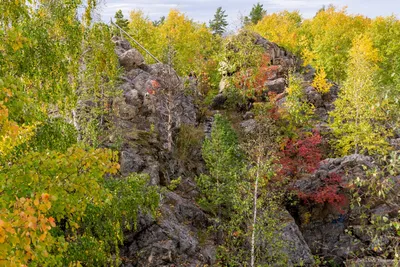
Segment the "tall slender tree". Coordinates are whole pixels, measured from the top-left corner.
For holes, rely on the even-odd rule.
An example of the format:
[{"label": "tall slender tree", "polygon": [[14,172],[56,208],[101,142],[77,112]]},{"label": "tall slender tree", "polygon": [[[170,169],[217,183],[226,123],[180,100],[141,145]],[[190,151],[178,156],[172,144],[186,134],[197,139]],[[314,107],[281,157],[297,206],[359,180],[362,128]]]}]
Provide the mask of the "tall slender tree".
[{"label": "tall slender tree", "polygon": [[334,121],[330,124],[334,135],[337,139],[335,144],[339,154],[344,155],[351,153],[366,153],[370,154],[377,153],[385,153],[388,145],[385,139],[387,134],[384,126],[385,116],[384,108],[379,98],[378,89],[374,77],[376,70],[376,63],[378,60],[378,55],[377,51],[373,46],[371,39],[365,36],[362,36],[355,39],[350,54],[349,66],[346,79],[340,92],[339,97],[335,102],[335,110],[330,113]]},{"label": "tall slender tree", "polygon": [[225,10],[222,10],[222,7],[218,7],[216,12],[214,16],[214,19],[209,22],[209,26],[212,30],[214,34],[221,35],[225,32],[227,25],[228,27],[227,19],[226,21],[227,15],[225,14]]},{"label": "tall slender tree", "polygon": [[252,267],[256,266],[256,241],[260,233],[258,225],[260,225],[258,221],[260,216],[259,212],[260,204],[265,204],[259,199],[261,190],[260,190],[274,174],[273,169],[273,156],[277,150],[276,141],[278,131],[273,121],[270,117],[268,112],[267,105],[257,105],[255,110],[257,114],[255,120],[256,118],[257,123],[254,130],[246,136],[245,150],[252,166],[249,170],[249,174],[251,181],[254,185],[253,189],[251,229],[250,248],[250,266]]}]

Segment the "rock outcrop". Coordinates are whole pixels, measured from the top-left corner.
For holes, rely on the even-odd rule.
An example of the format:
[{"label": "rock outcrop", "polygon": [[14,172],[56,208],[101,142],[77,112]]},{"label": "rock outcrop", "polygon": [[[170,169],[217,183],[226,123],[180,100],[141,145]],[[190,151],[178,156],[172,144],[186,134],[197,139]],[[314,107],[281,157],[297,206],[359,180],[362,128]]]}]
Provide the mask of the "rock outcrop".
[{"label": "rock outcrop", "polygon": [[123,82],[120,87],[123,92],[123,96],[114,99],[113,107],[117,114],[115,122],[122,143],[121,150],[121,173],[126,176],[133,172],[144,172],[150,175],[152,184],[168,184],[170,177],[179,177],[181,171],[176,161],[171,156],[172,151],[167,149],[169,142],[174,139],[181,125],[197,125],[197,111],[192,96],[184,90],[182,81],[170,66],[158,63],[151,65],[144,64],[143,56],[136,50],[125,40],[115,37],[113,40],[116,45],[116,51],[121,65],[125,71],[121,78]]},{"label": "rock outcrop", "polygon": [[[321,162],[319,168],[311,175],[295,183],[296,190],[305,194],[314,194],[325,185],[326,178],[336,175],[341,179],[335,178],[338,185],[339,194],[346,197],[346,201],[337,204],[341,206],[332,205],[335,203],[323,203],[301,202],[290,212],[294,215],[303,235],[313,254],[318,255],[337,264],[341,264],[347,260],[356,266],[365,266],[360,264],[370,262],[379,262],[379,259],[368,259],[362,260],[362,258],[371,255],[380,255],[379,251],[389,245],[390,241],[381,238],[373,239],[371,235],[367,234],[368,228],[372,226],[370,220],[375,216],[397,216],[399,206],[390,206],[380,201],[375,201],[372,199],[366,199],[370,206],[368,210],[361,211],[357,205],[353,206],[350,205],[352,197],[351,191],[347,189],[346,185],[352,184],[356,179],[364,180],[368,179],[366,172],[377,167],[371,157],[355,154],[341,158],[327,159]],[[396,200],[391,203],[398,203],[399,196],[395,196],[400,188],[399,184],[396,185],[397,189],[393,190],[391,194]],[[396,184],[396,177],[385,177],[385,179],[394,179],[394,184]],[[352,258],[358,259],[351,262]]]},{"label": "rock outcrop", "polygon": [[[175,141],[182,125],[197,126],[197,108],[194,103],[195,87],[184,88],[183,81],[170,66],[162,64],[145,65],[143,56],[124,39],[113,37],[120,64],[125,70],[121,79],[122,96],[115,98],[112,105],[117,114],[115,122],[121,145],[120,153],[121,173],[126,176],[133,172],[141,172],[150,174],[152,184],[164,186],[170,185],[171,177],[183,177],[176,191],[164,191],[159,213],[156,218],[141,216],[137,230],[126,233],[122,255],[125,260],[123,266],[211,266],[215,263],[216,243],[215,236],[207,230],[212,224],[209,217],[196,203],[198,192],[193,178],[205,170],[200,151],[194,151],[189,156],[195,162],[190,168],[181,162],[174,152],[175,147],[171,146],[171,140]],[[293,190],[307,196],[314,194],[327,185],[327,180],[337,174],[341,178],[331,178],[338,183],[336,189],[346,201],[341,202],[339,207],[327,202],[310,203],[300,198],[297,204],[281,210],[279,217],[283,227],[278,234],[286,245],[283,251],[288,257],[288,266],[311,266],[315,264],[313,254],[337,264],[347,264],[351,266],[376,266],[370,264],[392,264],[391,260],[381,260],[368,256],[381,254],[375,247],[385,248],[393,241],[383,238],[374,239],[365,233],[364,229],[369,223],[368,218],[375,216],[397,216],[398,206],[394,207],[378,201],[371,203],[370,210],[362,216],[360,209],[350,206],[351,195],[345,185],[350,184],[356,179],[367,179],[366,171],[377,167],[372,158],[360,155],[351,155],[343,158],[327,159],[321,162],[317,170],[294,183]],[[300,69],[301,61],[292,54],[260,36],[255,35],[255,44],[262,46],[271,60],[272,67],[264,84],[265,92],[273,92],[279,96],[277,101],[280,106],[285,102],[288,69]],[[334,109],[333,102],[337,97],[339,88],[334,84],[329,93],[321,94],[311,86],[315,71],[310,67],[306,67],[303,75],[306,100],[315,107],[317,126],[327,132],[328,112]],[[253,132],[257,124],[253,112],[249,111],[238,117],[237,123],[245,134]],[[211,108],[215,110],[223,109],[227,99],[222,89],[212,103]],[[204,135],[210,137],[214,117],[205,118],[204,127]],[[396,191],[400,191],[400,177],[389,177],[397,184]],[[222,81],[221,88],[228,83]],[[269,247],[264,241],[261,246]]]},{"label": "rock outcrop", "polygon": [[159,214],[155,219],[145,216],[141,216],[138,227],[136,231],[126,233],[122,255],[124,266],[197,266],[212,265],[215,258],[215,247],[211,238],[207,237],[208,216],[195,204],[196,188],[191,179],[200,172],[203,166],[200,152],[188,155],[192,157],[200,156],[193,160],[197,163],[189,169],[175,156],[176,152],[174,147],[169,146],[171,141],[175,141],[180,128],[184,125],[193,127],[197,125],[197,109],[194,103],[193,95],[190,88],[184,88],[182,80],[170,66],[158,63],[151,65],[146,65],[142,55],[125,40],[114,36],[115,50],[124,71],[121,80],[122,96],[115,98],[113,102],[113,107],[117,115],[114,120],[120,145],[120,170],[124,177],[134,172],[150,174],[151,184],[165,186],[169,184],[171,177],[186,176],[178,187],[178,194],[170,191],[163,193]]},{"label": "rock outcrop", "polygon": [[132,266],[197,266],[212,265],[215,260],[215,246],[213,242],[208,239],[206,228],[211,225],[207,217],[196,205],[193,201],[183,198],[177,194],[172,192],[167,192],[161,206],[160,211],[161,215],[155,220],[148,217],[142,217],[139,223],[138,230],[132,233],[127,233],[124,241],[125,245],[122,254],[128,259],[125,263],[125,267]]}]

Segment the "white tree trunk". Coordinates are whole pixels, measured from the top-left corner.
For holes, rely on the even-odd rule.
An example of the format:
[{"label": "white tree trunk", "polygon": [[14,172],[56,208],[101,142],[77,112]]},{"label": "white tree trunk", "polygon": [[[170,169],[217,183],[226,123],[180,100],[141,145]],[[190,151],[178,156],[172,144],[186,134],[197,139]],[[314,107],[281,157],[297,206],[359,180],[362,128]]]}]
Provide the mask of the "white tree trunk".
[{"label": "white tree trunk", "polygon": [[255,183],[254,188],[254,193],[253,212],[252,232],[251,241],[251,262],[250,266],[253,267],[255,266],[255,236],[257,216],[257,201],[258,187],[259,175],[260,161],[260,157],[258,157],[257,160],[257,167]]}]

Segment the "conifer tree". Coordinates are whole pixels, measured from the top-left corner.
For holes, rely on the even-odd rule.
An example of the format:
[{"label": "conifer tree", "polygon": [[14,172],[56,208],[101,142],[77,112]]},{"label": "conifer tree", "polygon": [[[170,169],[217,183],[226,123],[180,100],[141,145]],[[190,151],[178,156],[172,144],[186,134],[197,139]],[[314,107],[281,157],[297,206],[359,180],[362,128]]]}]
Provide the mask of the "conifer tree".
[{"label": "conifer tree", "polygon": [[214,34],[221,35],[224,33],[228,24],[226,19],[227,15],[225,14],[225,10],[222,10],[222,7],[218,7],[216,12],[214,16],[214,19],[209,22],[209,26],[212,30]]},{"label": "conifer tree", "polygon": [[124,16],[122,12],[122,10],[118,10],[115,15],[114,17],[116,20],[116,22],[115,23],[124,30],[127,30],[128,28],[129,21],[128,20],[124,18]]},{"label": "conifer tree", "polygon": [[263,8],[263,4],[261,4],[258,2],[257,4],[253,5],[252,9],[249,15],[244,18],[244,24],[246,25],[251,23],[255,25],[256,24],[266,15],[267,11]]}]

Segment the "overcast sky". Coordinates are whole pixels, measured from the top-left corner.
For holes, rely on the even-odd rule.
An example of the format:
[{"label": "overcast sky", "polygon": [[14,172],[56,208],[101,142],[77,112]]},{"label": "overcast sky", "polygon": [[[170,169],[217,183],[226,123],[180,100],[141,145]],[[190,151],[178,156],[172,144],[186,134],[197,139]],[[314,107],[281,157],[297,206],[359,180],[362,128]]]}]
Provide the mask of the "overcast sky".
[{"label": "overcast sky", "polygon": [[[108,22],[114,15],[117,10],[121,9],[127,18],[130,11],[134,9],[140,9],[153,20],[155,20],[162,16],[166,16],[171,8],[177,9],[183,12],[189,17],[199,22],[207,22],[212,19],[216,9],[220,6],[225,10],[232,28],[239,25],[239,20],[240,14],[247,15],[250,11],[253,4],[257,3],[257,0],[252,1],[240,0],[226,0],[222,1],[210,0],[104,0],[100,12],[102,20]],[[269,13],[284,10],[299,10],[305,18],[313,17],[317,10],[326,5],[332,4],[339,7],[348,6],[348,12],[351,13],[363,14],[369,17],[384,16],[394,14],[399,16],[400,8],[400,0],[265,0],[260,2]]]}]

